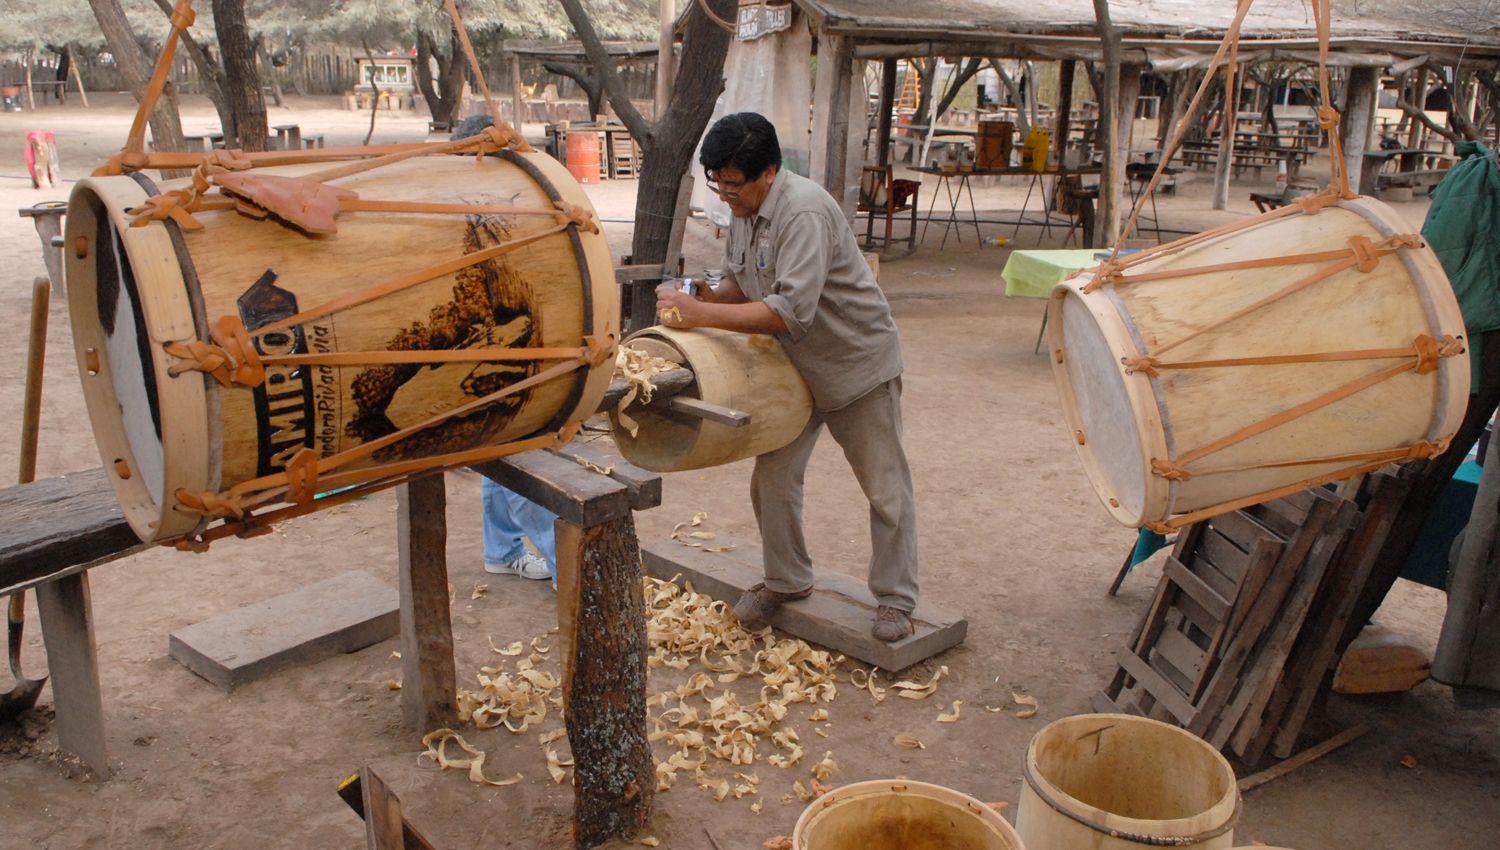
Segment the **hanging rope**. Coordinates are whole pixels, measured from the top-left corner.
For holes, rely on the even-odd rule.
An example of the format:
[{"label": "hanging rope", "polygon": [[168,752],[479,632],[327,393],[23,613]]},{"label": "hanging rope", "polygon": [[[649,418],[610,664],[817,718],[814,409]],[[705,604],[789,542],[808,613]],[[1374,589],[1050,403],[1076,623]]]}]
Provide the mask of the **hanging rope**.
[{"label": "hanging rope", "polygon": [[195,14],[190,0],[179,0],[169,18],[172,25],[151,78],[141,99],[124,147],[125,152],[143,152],[145,128],[158,100],[166,85],[176,47],[182,33],[194,24]]},{"label": "hanging rope", "polygon": [[493,126],[514,140],[516,150],[529,153],[532,149],[517,128],[522,125],[522,116],[515,115],[515,128],[503,120],[462,20],[455,0],[445,0],[445,4],[461,46],[468,59],[472,71],[481,91],[491,115]]}]

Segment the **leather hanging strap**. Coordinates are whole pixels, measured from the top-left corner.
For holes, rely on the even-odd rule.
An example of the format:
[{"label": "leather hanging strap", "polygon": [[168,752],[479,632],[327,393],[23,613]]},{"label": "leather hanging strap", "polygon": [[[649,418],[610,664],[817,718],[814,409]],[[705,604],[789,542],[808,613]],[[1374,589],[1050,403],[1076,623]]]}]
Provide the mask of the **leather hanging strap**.
[{"label": "leather hanging strap", "polygon": [[170,342],[164,346],[164,351],[178,361],[168,367],[168,374],[175,377],[190,371],[206,372],[225,387],[236,386],[250,388],[260,386],[265,380],[264,362],[260,358],[241,320],[236,316],[227,315],[217,319],[211,329],[211,343],[196,339]]},{"label": "leather hanging strap", "polygon": [[182,33],[193,25],[195,14],[190,0],[178,0],[169,18],[171,27],[152,75],[148,82],[129,131],[124,152],[143,152],[145,130],[151,114],[167,83],[176,47]]}]

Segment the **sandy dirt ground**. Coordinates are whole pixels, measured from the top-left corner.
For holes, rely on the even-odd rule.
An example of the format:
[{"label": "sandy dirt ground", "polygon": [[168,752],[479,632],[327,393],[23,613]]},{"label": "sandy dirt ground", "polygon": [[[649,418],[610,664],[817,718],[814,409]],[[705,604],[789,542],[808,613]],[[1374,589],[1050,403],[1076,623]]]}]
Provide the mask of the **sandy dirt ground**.
[{"label": "sandy dirt ground", "polygon": [[[57,756],[46,691],[39,711],[0,733],[0,848],[282,848],[363,846],[362,826],[334,793],[338,781],[362,764],[378,764],[439,847],[565,847],[573,792],[551,782],[534,735],[465,730],[487,753],[491,776],[525,775],[515,787],[483,788],[417,761],[418,737],[401,727],[398,695],[384,684],[400,673],[395,640],[271,677],[227,695],[167,657],[170,631],[348,570],[367,570],[395,584],[393,495],[385,494],[287,524],[270,537],[220,543],[203,556],[156,549],[91,572],[111,762],[108,780],[82,775]],[[910,672],[923,677],[938,663],[950,669],[935,701],[873,700],[845,685],[832,705],[828,739],[813,738],[802,706],[793,715],[812,756],[831,750],[840,766],[834,783],[900,775],[956,787],[984,801],[1017,803],[1025,744],[1047,721],[1083,710],[1110,674],[1112,653],[1140,615],[1159,574],[1159,558],[1145,565],[1114,599],[1104,592],[1134,534],[1112,523],[1096,502],[1064,431],[1047,360],[1032,353],[1042,303],[1004,297],[1000,271],[1009,249],[975,246],[972,234],[940,253],[933,237],[914,257],[883,265],[881,279],[900,326],[908,366],[905,382],[906,439],[919,499],[923,593],[934,603],[964,611],[971,625],[965,644]],[[1492,847],[1500,806],[1500,710],[1459,711],[1448,688],[1429,683],[1405,695],[1331,701],[1331,724],[1370,723],[1374,732],[1339,752],[1247,795],[1236,844],[1268,843],[1307,850],[1398,847],[1415,850]],[[556,624],[547,584],[491,577],[481,571],[477,477],[449,475],[449,562],[460,681],[494,659],[488,644],[541,636]],[[790,831],[803,805],[781,800],[807,769],[761,765],[763,812],[751,813],[752,797],[718,803],[686,781],[659,797],[653,831],[667,848],[735,850]],[[57,131],[67,176],[79,177],[120,145],[131,107],[120,96],[98,95],[95,106],[0,116],[0,210],[65,196],[65,191],[34,192],[24,176],[20,135],[33,127]],[[868,553],[865,503],[836,445],[825,437],[811,460],[806,523],[819,567],[862,576]],[[11,329],[0,336],[0,435],[18,433],[30,282],[43,268],[30,221],[0,214],[0,308]],[[53,304],[38,474],[54,475],[98,464],[73,362],[65,304]],[[720,532],[747,537],[755,532],[747,499],[749,463],[667,476],[663,507],[637,516],[642,541],[662,540],[675,524],[704,509]],[[1434,646],[1445,600],[1436,592],[1402,582],[1379,617]],[[327,134],[329,145],[361,141],[365,117],[330,108],[330,101],[299,101],[271,115]],[[1248,210],[1248,185],[1236,184],[1231,214],[1208,212],[1207,175],[1199,173],[1165,204],[1165,219],[1200,228]],[[589,189],[606,218],[630,218],[635,185],[615,181]],[[694,224],[687,243],[691,268],[717,264],[721,247],[710,227]],[[979,188],[980,210],[1017,209],[1026,185],[1013,181]],[[1031,720],[976,709],[1005,702],[1014,688],[1035,694],[1041,711]],[[381,116],[375,140],[418,140],[426,133],[423,121]],[[191,132],[217,123],[206,101],[187,99],[184,123]],[[962,699],[968,709],[956,724],[935,724],[939,704]],[[24,649],[28,670],[46,665],[34,627]],[[909,752],[890,744],[898,732],[920,736],[928,748]],[[0,469],[15,469],[17,440],[0,439]],[[629,223],[609,226],[616,254],[628,249]],[[1415,228],[1426,209],[1420,202],[1402,206]],[[1039,244],[1032,227],[1012,247]]]}]

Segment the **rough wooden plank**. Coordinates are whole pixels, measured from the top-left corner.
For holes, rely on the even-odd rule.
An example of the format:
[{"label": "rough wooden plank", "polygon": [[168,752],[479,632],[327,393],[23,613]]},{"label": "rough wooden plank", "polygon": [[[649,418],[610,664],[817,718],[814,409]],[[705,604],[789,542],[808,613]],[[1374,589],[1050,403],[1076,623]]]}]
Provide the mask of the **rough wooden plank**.
[{"label": "rough wooden plank", "polygon": [[[653,388],[653,398],[673,396],[689,391],[696,383],[696,377],[690,369],[681,368],[664,371],[651,378]],[[621,400],[629,393],[630,383],[622,378],[612,382],[607,389],[598,409],[601,412],[607,412],[618,407]]]},{"label": "rough wooden plank", "polygon": [[1119,655],[1119,663],[1136,682],[1156,699],[1157,703],[1165,708],[1181,723],[1187,723],[1196,711],[1188,699],[1159,672],[1134,653],[1123,650]]},{"label": "rough wooden plank", "polygon": [[351,571],[299,589],[233,610],[175,631],[169,637],[169,654],[196,674],[228,691],[294,665],[312,663],[367,647],[398,634],[400,616],[397,592],[365,571]]},{"label": "rough wooden plank", "polygon": [[0,489],[0,514],[6,521],[0,524],[0,594],[6,594],[142,550],[146,547],[127,525],[114,493],[101,468]]},{"label": "rough wooden plank", "polygon": [[743,411],[736,410],[690,397],[676,396],[661,401],[669,410],[687,416],[712,422],[734,428],[748,426],[751,422],[751,415]]},{"label": "rough wooden plank", "polygon": [[[1237,583],[1243,576],[1248,564],[1248,553],[1238,547],[1226,537],[1216,527],[1212,527],[1205,532],[1200,550],[1231,583]],[[1232,594],[1220,593],[1223,597],[1232,598]]]},{"label": "rough wooden plank", "polygon": [[[770,623],[778,629],[889,671],[900,670],[963,642],[968,623],[961,615],[927,604],[920,604],[912,616],[915,634],[889,645],[870,635],[877,603],[863,581],[838,573],[818,570],[812,596],[783,606]],[[669,541],[642,547],[646,574],[666,580],[679,575],[698,591],[732,605],[742,593],[763,580],[761,547],[722,538],[717,543],[736,545],[731,552],[711,553]]]},{"label": "rough wooden plank", "polygon": [[1168,558],[1164,564],[1164,574],[1186,594],[1190,596],[1201,605],[1216,622],[1222,622],[1229,614],[1229,604],[1219,592],[1207,584],[1197,575],[1191,572],[1174,558]]},{"label": "rough wooden plank", "polygon": [[1279,539],[1267,529],[1239,510],[1215,517],[1211,521],[1214,528],[1237,547],[1245,551],[1250,551],[1258,541],[1265,539]]},{"label": "rough wooden plank", "polygon": [[632,509],[638,511],[647,510],[660,506],[662,497],[662,475],[631,464],[615,452],[596,444],[576,440],[558,449],[557,453],[563,456],[588,463],[600,469],[606,469],[609,477],[625,487],[629,495]]},{"label": "rough wooden plank", "polygon": [[400,801],[384,782],[367,766],[360,771],[361,797],[368,850],[405,850],[402,815]]},{"label": "rough wooden plank", "polygon": [[606,476],[597,474],[577,463],[548,451],[529,451],[496,461],[475,465],[471,468],[499,484],[544,507],[559,517],[582,527],[589,527],[628,515],[631,510],[631,499],[626,487]]},{"label": "rough wooden plank", "polygon": [[417,479],[397,489],[397,513],[398,580],[403,681],[401,695],[404,721],[409,728],[422,734],[457,722],[456,677],[446,563],[446,529],[444,476],[440,474]]},{"label": "rough wooden plank", "polygon": [[76,755],[101,778],[108,776],[107,752],[88,575],[79,573],[37,586],[37,600],[53,695],[60,748]]},{"label": "rough wooden plank", "polygon": [[1237,786],[1241,794],[1281,777],[1306,764],[1332,752],[1361,737],[1370,731],[1368,726],[1362,724],[1345,730],[1323,742],[1313,746],[1290,758],[1262,771],[1249,775],[1238,781]]},{"label": "rough wooden plank", "polygon": [[593,527],[581,528],[565,521],[558,521],[559,617],[563,618],[564,716],[575,764],[574,845],[588,849],[616,837],[630,840],[649,822],[655,786],[652,755],[647,738],[646,683],[647,642],[639,554],[632,517],[627,515]]},{"label": "rough wooden plank", "polygon": [[1155,645],[1156,651],[1178,671],[1190,680],[1195,681],[1200,675],[1206,664],[1204,648],[1198,646],[1179,630],[1173,629],[1165,629]]}]

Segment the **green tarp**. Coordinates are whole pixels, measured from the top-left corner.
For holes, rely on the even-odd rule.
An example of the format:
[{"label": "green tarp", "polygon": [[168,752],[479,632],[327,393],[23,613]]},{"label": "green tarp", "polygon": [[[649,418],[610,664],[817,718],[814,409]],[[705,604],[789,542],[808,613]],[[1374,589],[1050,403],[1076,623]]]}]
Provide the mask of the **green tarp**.
[{"label": "green tarp", "polygon": [[1456,153],[1462,158],[1433,191],[1433,201],[1422,230],[1422,235],[1435,252],[1448,276],[1459,303],[1469,336],[1476,391],[1480,358],[1478,333],[1500,329],[1500,165],[1494,152],[1478,142],[1466,141],[1456,145]]}]

